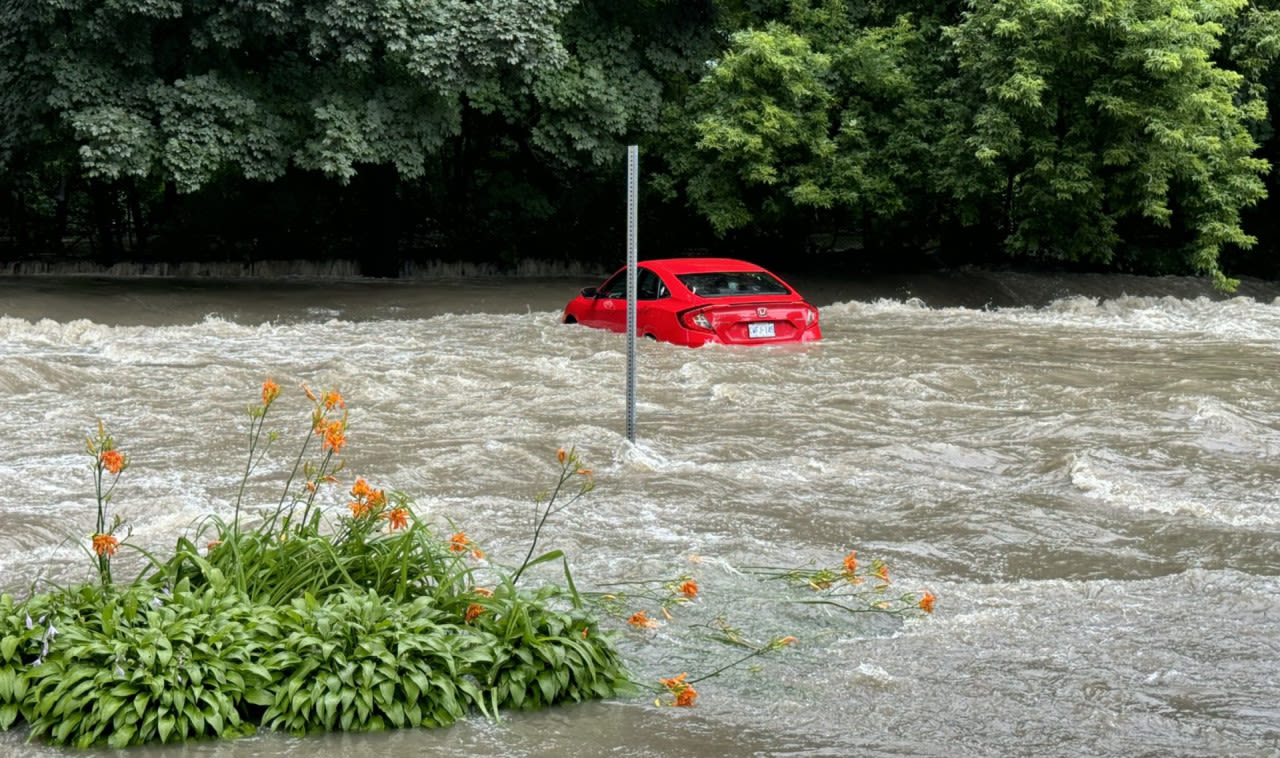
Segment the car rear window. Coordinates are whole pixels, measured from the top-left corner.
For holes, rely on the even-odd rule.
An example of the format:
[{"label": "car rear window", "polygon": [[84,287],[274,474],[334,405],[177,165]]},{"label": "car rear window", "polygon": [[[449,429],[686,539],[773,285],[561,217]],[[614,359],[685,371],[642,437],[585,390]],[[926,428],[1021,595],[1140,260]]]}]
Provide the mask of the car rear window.
[{"label": "car rear window", "polygon": [[751,295],[785,295],[790,293],[787,287],[775,277],[766,272],[716,272],[677,275],[679,281],[694,294],[705,297],[717,297]]}]

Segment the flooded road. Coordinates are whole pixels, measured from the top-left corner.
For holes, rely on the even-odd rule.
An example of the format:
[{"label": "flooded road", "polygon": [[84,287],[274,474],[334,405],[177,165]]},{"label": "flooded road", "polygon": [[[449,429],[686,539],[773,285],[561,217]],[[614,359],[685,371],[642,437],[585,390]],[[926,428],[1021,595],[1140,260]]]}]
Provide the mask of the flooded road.
[{"label": "flooded road", "polygon": [[[290,462],[283,452],[307,433],[309,406],[299,386],[340,389],[350,412],[346,475],[411,494],[421,515],[466,531],[496,560],[520,561],[532,530],[534,494],[553,477],[555,449],[574,445],[595,473],[596,492],[551,522],[544,547],[565,549],[580,588],[683,575],[697,577],[700,597],[649,633],[614,625],[637,679],[710,673],[740,653],[708,639],[701,627],[723,618],[755,639],[793,635],[799,644],[700,683],[696,708],[655,708],[651,696],[467,721],[445,730],[255,738],[134,750],[129,756],[413,757],[447,751],[479,756],[1270,756],[1280,753],[1280,307],[1269,285],[1247,285],[1238,298],[1205,297],[1201,283],[1173,280],[961,274],[896,281],[791,280],[820,307],[825,340],[812,346],[754,349],[640,344],[637,446],[625,443],[623,337],[558,322],[562,304],[590,279],[233,282],[32,278],[0,280],[0,414],[9,450],[0,461],[0,587],[12,592],[91,576],[80,544],[92,529],[94,506],[84,439],[101,419],[132,459],[111,505],[134,526],[130,543],[162,551],[205,514],[229,515],[244,465],[247,406],[269,375],[285,389],[276,412],[284,448],[252,481],[252,497],[274,505]],[[878,619],[796,602],[796,591],[752,575],[747,567],[836,566],[850,549],[888,563],[895,587],[937,594],[934,615],[904,621]],[[65,755],[13,732],[0,734],[0,757]]]}]

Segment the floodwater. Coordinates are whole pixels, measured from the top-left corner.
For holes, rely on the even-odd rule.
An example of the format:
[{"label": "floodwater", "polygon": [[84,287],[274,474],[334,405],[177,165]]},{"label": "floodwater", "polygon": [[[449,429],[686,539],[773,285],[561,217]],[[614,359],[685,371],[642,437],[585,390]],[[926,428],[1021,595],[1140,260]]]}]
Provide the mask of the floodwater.
[{"label": "floodwater", "polygon": [[[250,496],[274,505],[293,451],[310,424],[300,385],[343,392],[350,414],[345,475],[413,495],[420,515],[478,540],[493,561],[519,563],[532,532],[534,494],[554,476],[556,448],[574,446],[594,470],[597,491],[550,522],[541,547],[566,550],[579,588],[606,589],[618,583],[692,575],[703,590],[695,600],[646,633],[612,622],[636,678],[709,674],[742,654],[709,638],[706,626],[721,618],[756,641],[789,634],[798,644],[700,682],[695,708],[657,708],[648,696],[464,721],[448,729],[293,737],[281,734],[133,750],[128,756],[412,757],[440,753],[509,756],[1274,756],[1280,751],[1280,289],[1248,283],[1238,298],[1216,297],[1195,280],[956,274],[880,281],[793,281],[820,306],[825,341],[801,348],[683,348],[645,341],[638,347],[638,443],[625,442],[624,337],[557,322],[559,307],[586,281],[576,277],[395,282],[124,280],[49,277],[0,279],[0,588],[15,592],[91,575],[80,545],[93,526],[94,502],[84,441],[101,419],[131,460],[110,505],[133,526],[130,543],[161,551],[205,514],[228,515],[245,462],[246,409],[269,376],[286,390],[272,412],[282,434],[279,451],[251,481]],[[747,572],[747,567],[836,566],[853,549],[861,560],[884,559],[897,589],[937,594],[934,614],[898,621],[802,603],[807,593]],[[21,731],[0,733],[1,756],[125,755],[29,745]]]}]

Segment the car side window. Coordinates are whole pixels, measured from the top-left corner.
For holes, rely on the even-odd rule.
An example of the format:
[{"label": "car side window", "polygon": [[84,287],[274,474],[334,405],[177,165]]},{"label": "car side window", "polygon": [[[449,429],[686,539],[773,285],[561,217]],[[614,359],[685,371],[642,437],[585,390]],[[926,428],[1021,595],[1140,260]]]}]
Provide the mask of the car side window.
[{"label": "car side window", "polygon": [[610,279],[598,289],[598,297],[613,299],[625,299],[627,292],[627,271],[620,272]]},{"label": "car side window", "polygon": [[[668,289],[657,274],[645,268],[639,268],[637,294],[637,300],[654,300],[669,296]],[[614,299],[625,299],[627,295],[627,272],[623,270],[610,279],[598,289],[596,297]]]},{"label": "car side window", "polygon": [[637,300],[655,300],[668,296],[669,292],[658,275],[647,269],[641,268],[638,275]]}]

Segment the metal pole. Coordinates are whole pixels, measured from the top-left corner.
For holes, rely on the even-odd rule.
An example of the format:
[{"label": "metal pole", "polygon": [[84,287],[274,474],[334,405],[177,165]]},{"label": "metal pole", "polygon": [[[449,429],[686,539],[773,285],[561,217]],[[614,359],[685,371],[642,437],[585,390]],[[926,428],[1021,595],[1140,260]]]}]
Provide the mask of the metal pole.
[{"label": "metal pole", "polygon": [[627,341],[626,412],[626,434],[629,442],[634,443],[636,438],[636,318],[637,262],[638,146],[632,145],[627,148],[627,315],[626,323]]}]

